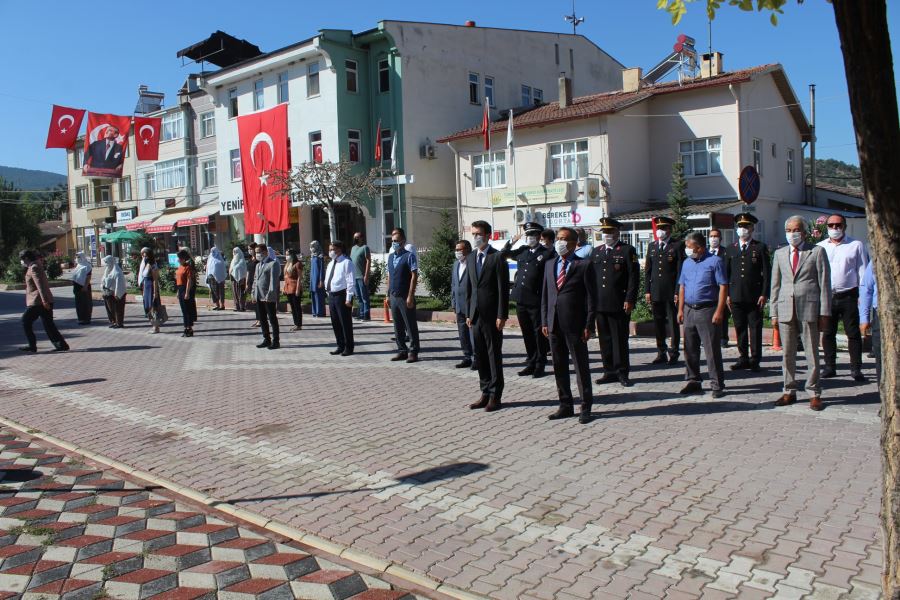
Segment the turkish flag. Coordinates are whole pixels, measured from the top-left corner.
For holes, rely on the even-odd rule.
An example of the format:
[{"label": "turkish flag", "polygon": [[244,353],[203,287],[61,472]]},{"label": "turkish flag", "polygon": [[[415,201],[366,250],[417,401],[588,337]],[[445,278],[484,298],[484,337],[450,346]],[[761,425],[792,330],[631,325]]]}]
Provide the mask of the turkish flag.
[{"label": "turkish flag", "polygon": [[380,118],[376,126],[376,132],[374,154],[374,159],[377,164],[382,161],[382,153],[381,144],[382,140],[381,135],[381,123]]},{"label": "turkish flag", "polygon": [[490,129],[491,125],[489,113],[488,100],[485,98],[483,109],[482,130],[484,150],[490,150],[491,138]]},{"label": "turkish flag", "polygon": [[159,139],[162,123],[162,118],[156,118],[144,117],[134,116],[134,128],[137,160],[158,160]]},{"label": "turkish flag", "polygon": [[125,157],[127,152],[129,132],[132,117],[88,112],[84,162],[81,173],[85,176],[111,178],[121,178]]},{"label": "turkish flag", "polygon": [[46,148],[63,148],[68,149],[73,147],[75,143],[86,111],[82,109],[77,109],[54,105],[53,104],[51,120],[47,137]]},{"label": "turkish flag", "polygon": [[271,109],[238,117],[237,120],[241,161],[245,232],[250,235],[283,230],[289,228],[289,192],[275,188],[271,173],[276,171],[289,172],[287,124],[287,104],[279,104]]}]

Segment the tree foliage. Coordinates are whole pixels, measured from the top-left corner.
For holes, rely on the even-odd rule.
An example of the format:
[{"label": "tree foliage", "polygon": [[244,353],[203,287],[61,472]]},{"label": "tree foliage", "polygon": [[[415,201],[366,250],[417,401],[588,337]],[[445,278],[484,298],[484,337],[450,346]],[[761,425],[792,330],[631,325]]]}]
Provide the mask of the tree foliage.
[{"label": "tree foliage", "polygon": [[454,248],[459,238],[459,233],[454,222],[447,211],[442,211],[438,226],[434,229],[431,244],[428,250],[422,254],[419,261],[420,273],[431,295],[445,306],[449,306],[451,301],[451,284],[453,265],[455,258]]},{"label": "tree foliage", "polygon": [[672,167],[672,179],[670,191],[667,195],[667,199],[672,213],[672,218],[676,221],[673,227],[672,236],[675,239],[682,239],[691,229],[688,220],[689,207],[688,209],[689,199],[687,191],[687,182],[684,173],[684,169],[683,164],[679,161],[675,161]]},{"label": "tree foliage", "polygon": [[[773,25],[777,25],[778,15],[783,13],[782,8],[789,0],[727,0],[729,5],[734,6],[746,12],[759,11],[770,11],[770,20]],[[657,0],[657,7],[670,13],[673,24],[677,24],[687,12],[687,4],[696,0]],[[721,7],[725,0],[706,0],[708,19],[714,20],[717,10]],[[797,0],[799,4],[804,0]]]},{"label": "tree foliage", "polygon": [[26,194],[16,191],[13,185],[0,179],[0,263],[6,271],[10,263],[17,266],[18,262],[17,252],[28,247],[36,248],[40,240],[40,232],[39,223],[41,219],[41,213],[39,204],[29,199]]}]

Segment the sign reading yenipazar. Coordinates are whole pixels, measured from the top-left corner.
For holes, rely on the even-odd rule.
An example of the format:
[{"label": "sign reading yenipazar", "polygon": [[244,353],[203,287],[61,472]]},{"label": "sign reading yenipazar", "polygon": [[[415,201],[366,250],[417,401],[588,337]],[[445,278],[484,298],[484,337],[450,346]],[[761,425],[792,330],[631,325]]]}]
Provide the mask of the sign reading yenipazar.
[{"label": "sign reading yenipazar", "polygon": [[243,200],[239,198],[234,200],[219,200],[220,209],[218,214],[222,215],[243,214],[244,210],[243,205]]},{"label": "sign reading yenipazar", "polygon": [[568,201],[569,182],[554,183],[538,186],[523,187],[517,190],[518,200],[515,193],[512,189],[494,190],[492,201],[494,208],[505,207],[510,207],[516,204],[520,206],[527,206],[564,203]]}]

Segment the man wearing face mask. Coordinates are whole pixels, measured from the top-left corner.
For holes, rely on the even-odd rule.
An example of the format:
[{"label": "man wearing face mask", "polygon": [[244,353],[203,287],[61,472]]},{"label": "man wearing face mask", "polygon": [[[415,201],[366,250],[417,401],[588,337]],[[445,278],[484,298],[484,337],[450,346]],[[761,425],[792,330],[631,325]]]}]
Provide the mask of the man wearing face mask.
[{"label": "man wearing face mask", "polygon": [[466,270],[468,257],[472,250],[471,243],[467,240],[459,240],[455,247],[455,260],[451,277],[451,305],[456,316],[460,345],[463,352],[463,360],[454,367],[461,369],[468,368],[475,369],[472,333],[466,322],[466,317],[468,310],[468,301],[470,294],[469,278]]},{"label": "man wearing face mask", "polygon": [[474,240],[474,251],[468,256],[466,270],[469,276],[470,296],[468,305],[467,322],[473,333],[481,396],[479,400],[470,405],[469,409],[483,409],[487,412],[492,412],[500,409],[504,383],[502,359],[503,330],[508,317],[509,299],[509,275],[508,264],[499,251],[490,246],[489,240],[492,229],[488,222],[480,220],[472,223],[471,230]]},{"label": "man wearing face mask", "polygon": [[[721,231],[715,227],[709,230],[708,239],[708,246],[707,250],[711,255],[716,256],[725,261],[726,249],[721,243],[722,237]],[[726,305],[721,334],[721,346],[725,349],[728,345],[728,325],[730,316],[730,312]]]},{"label": "man wearing face mask", "polygon": [[255,257],[257,264],[254,275],[253,297],[256,302],[256,308],[257,318],[262,329],[263,341],[256,347],[274,350],[280,348],[279,336],[280,332],[277,314],[277,302],[280,296],[280,278],[281,272],[280,265],[273,250],[261,244],[255,247]]},{"label": "man wearing face mask", "polygon": [[858,382],[866,381],[862,373],[862,338],[859,325],[859,288],[864,276],[869,259],[864,244],[846,234],[846,220],[841,214],[833,214],[827,218],[826,223],[828,238],[817,244],[827,253],[830,266],[832,293],[832,312],[828,327],[824,329],[822,340],[825,364],[821,376],[825,378],[835,377],[837,353],[836,336],[839,321],[843,322],[848,341],[851,377]]},{"label": "man wearing face mask", "polygon": [[352,308],[354,293],[355,273],[353,264],[345,254],[345,247],[343,241],[335,240],[330,243],[329,253],[330,261],[326,268],[324,288],[327,294],[329,311],[332,326],[336,341],[337,348],[329,353],[333,355],[350,356],[354,353],[354,340],[352,316]]},{"label": "man wearing face mask", "polygon": [[740,358],[730,366],[731,370],[749,369],[754,372],[759,372],[762,353],[762,340],[763,312],[769,292],[770,282],[770,264],[767,246],[752,237],[758,219],[750,213],[742,213],[735,216],[738,240],[726,250],[725,259],[726,273],[729,280],[729,290],[728,305],[733,315]]},{"label": "man wearing face mask", "polygon": [[785,221],[785,233],[788,245],[775,250],[772,268],[770,314],[773,326],[778,326],[783,345],[783,356],[782,365],[784,377],[783,395],[775,402],[775,406],[785,406],[795,403],[798,386],[796,380],[797,337],[801,333],[807,368],[805,389],[810,399],[810,408],[818,412],[823,409],[819,379],[819,332],[828,326],[832,300],[830,268],[826,252],[820,247],[805,242],[807,231],[805,218],[793,215]]},{"label": "man wearing face mask", "polygon": [[523,337],[527,356],[525,368],[518,372],[519,376],[531,376],[538,378],[545,376],[546,358],[549,348],[548,340],[541,332],[541,296],[543,288],[544,265],[551,252],[541,246],[539,237],[544,228],[539,223],[529,222],[524,225],[525,245],[513,251],[511,246],[522,238],[521,234],[509,240],[500,253],[505,259],[512,258],[517,261],[517,270],[511,296],[517,303],[517,314]]},{"label": "man wearing face mask", "polygon": [[728,289],[728,283],[723,260],[707,252],[703,235],[698,232],[691,232],[685,239],[685,253],[687,260],[683,263],[679,279],[678,322],[685,325],[685,356],[687,385],[679,392],[686,395],[702,392],[700,372],[700,351],[702,347],[706,356],[708,373],[713,398],[724,397],[724,374],[719,336],[722,328]]},{"label": "man wearing face mask", "polygon": [[621,223],[609,217],[600,219],[602,245],[594,248],[590,257],[593,275],[591,283],[595,300],[597,330],[605,375],[596,383],[603,384],[618,380],[625,388],[631,385],[629,378],[630,364],[628,343],[630,316],[636,302],[639,288],[640,268],[636,251],[634,247],[619,240]]},{"label": "man wearing face mask", "polygon": [[573,400],[569,377],[569,362],[574,362],[576,380],[581,402],[579,422],[585,424],[591,421],[592,394],[587,343],[592,333],[594,318],[594,275],[591,261],[582,259],[576,254],[577,233],[573,228],[561,227],[558,232],[555,244],[558,257],[546,263],[544,275],[541,312],[542,334],[549,338],[553,361],[554,375],[560,403],[558,410],[549,416],[550,421],[574,416]]},{"label": "man wearing face mask", "polygon": [[550,229],[544,229],[539,236],[541,246],[551,252],[551,256],[544,260],[549,260],[555,257],[555,253],[554,246],[556,234],[554,230]]},{"label": "man wearing face mask", "polygon": [[[680,343],[680,328],[676,320],[677,314],[677,282],[684,257],[681,241],[671,239],[672,226],[676,223],[672,218],[662,216],[653,218],[656,228],[656,241],[649,243],[644,268],[645,300],[651,306],[658,353],[652,364],[667,363],[673,365],[677,363]],[[667,346],[667,334],[671,336],[671,345]]]},{"label": "man wearing face mask", "polygon": [[[388,258],[388,278],[387,285],[395,336],[398,352],[391,360],[396,361],[404,360],[408,363],[418,362],[419,344],[419,335],[416,318],[415,293],[418,277],[418,269],[416,255],[406,250],[405,231],[401,228],[395,228],[392,232],[392,253]],[[407,334],[411,345],[407,346]]]}]

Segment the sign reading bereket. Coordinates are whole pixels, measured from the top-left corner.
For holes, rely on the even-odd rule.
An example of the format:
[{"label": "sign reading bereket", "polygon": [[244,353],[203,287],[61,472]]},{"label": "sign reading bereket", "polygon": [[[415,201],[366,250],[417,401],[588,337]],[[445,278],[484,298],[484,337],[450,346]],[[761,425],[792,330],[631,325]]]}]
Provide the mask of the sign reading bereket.
[{"label": "sign reading bereket", "polygon": [[222,215],[242,214],[244,211],[244,204],[242,199],[240,198],[233,200],[220,200],[219,203],[220,207],[219,214]]}]

